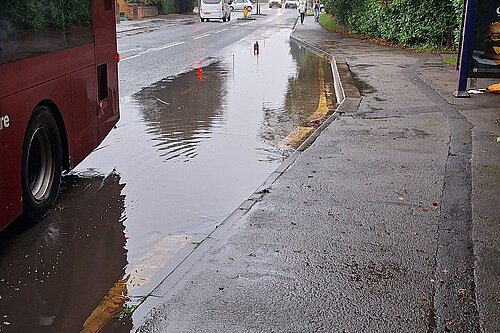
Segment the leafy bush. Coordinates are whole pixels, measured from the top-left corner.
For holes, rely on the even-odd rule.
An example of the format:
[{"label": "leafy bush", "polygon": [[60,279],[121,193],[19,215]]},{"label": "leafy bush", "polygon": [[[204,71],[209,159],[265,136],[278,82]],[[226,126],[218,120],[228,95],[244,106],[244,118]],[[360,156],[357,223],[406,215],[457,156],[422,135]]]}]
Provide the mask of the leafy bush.
[{"label": "leafy bush", "polygon": [[327,11],[335,17],[336,21],[355,33],[363,34],[391,41],[405,46],[428,45],[439,47],[457,47],[460,32],[462,9],[462,0],[324,0]]},{"label": "leafy bush", "polygon": [[165,14],[176,13],[176,9],[175,4],[173,0],[160,0],[159,3],[158,9],[160,14]]}]

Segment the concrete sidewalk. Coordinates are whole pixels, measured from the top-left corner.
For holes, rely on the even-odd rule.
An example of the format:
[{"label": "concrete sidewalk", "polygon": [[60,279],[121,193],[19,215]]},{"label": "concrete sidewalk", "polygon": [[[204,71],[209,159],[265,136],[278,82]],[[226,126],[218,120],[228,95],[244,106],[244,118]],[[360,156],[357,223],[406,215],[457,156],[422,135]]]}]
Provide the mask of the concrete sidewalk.
[{"label": "concrete sidewalk", "polygon": [[[500,145],[491,142],[500,132],[500,95],[484,94],[465,99],[453,99],[457,72],[444,64],[440,55],[418,54],[372,44],[323,30],[308,16],[303,26],[299,24],[292,36],[300,42],[333,55],[337,59],[348,101],[307,149],[298,151],[273,174],[257,193],[230,216],[154,293],[134,314],[134,327],[140,332],[493,332],[499,332],[500,297],[499,232],[500,210]],[[342,68],[343,62],[348,66],[355,80],[349,83],[349,73]],[[351,88],[354,81],[362,96]],[[478,81],[479,87],[491,81]]]}]

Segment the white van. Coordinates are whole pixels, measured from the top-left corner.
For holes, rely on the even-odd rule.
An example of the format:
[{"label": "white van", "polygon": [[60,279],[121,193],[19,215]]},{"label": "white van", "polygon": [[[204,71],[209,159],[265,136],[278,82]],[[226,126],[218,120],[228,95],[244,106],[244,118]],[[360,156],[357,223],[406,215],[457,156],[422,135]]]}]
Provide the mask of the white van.
[{"label": "white van", "polygon": [[217,19],[218,20],[222,20],[223,22],[230,21],[231,17],[231,13],[230,8],[228,4],[228,0],[200,0],[199,14],[201,22]]}]

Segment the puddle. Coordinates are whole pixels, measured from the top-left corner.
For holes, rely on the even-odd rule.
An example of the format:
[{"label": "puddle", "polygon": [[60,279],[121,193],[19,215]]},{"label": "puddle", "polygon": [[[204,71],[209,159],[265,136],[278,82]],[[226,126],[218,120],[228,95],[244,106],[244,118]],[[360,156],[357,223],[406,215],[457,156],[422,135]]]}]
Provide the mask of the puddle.
[{"label": "puddle", "polygon": [[101,314],[115,308],[127,311],[123,294],[136,301],[153,290],[157,284],[267,178],[293,150],[280,144],[299,127],[315,128],[332,108],[333,83],[330,64],[289,42],[290,29],[283,29],[264,39],[259,39],[260,54],[254,55],[252,42],[236,44],[230,56],[202,62],[186,73],[167,78],[130,96],[121,96],[122,120],[100,148],[96,151],[69,176],[65,177],[65,185],[55,210],[37,226],[21,233],[11,232],[0,234],[0,331],[79,331],[84,323],[98,325],[103,321]]},{"label": "puddle", "polygon": [[48,217],[32,228],[19,232],[10,228],[0,236],[0,332],[37,332],[44,330],[55,332],[74,332],[78,329],[106,293],[123,275],[127,260],[125,247],[126,243],[123,223],[125,206],[122,192],[124,185],[117,174],[111,174],[106,177],[95,175],[69,176],[64,178],[62,192],[57,207]]},{"label": "puddle", "polygon": [[163,161],[184,162],[194,159],[198,156],[202,144],[214,134],[216,130],[224,127],[225,123],[223,108],[224,100],[227,93],[225,83],[228,73],[227,69],[222,69],[219,64],[214,64],[160,82],[151,87],[140,92],[134,96],[137,101],[145,123],[148,127],[147,133],[151,135],[154,145]]}]

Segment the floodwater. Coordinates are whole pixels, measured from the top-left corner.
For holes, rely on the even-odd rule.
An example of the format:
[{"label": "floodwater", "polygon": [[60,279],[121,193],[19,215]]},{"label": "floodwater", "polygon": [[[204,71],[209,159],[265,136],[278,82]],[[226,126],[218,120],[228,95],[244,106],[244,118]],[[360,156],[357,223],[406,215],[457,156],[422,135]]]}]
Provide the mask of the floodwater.
[{"label": "floodwater", "polygon": [[18,232],[8,230],[0,235],[0,332],[69,332],[78,331],[88,316],[113,284],[123,276],[127,261],[125,245],[124,224],[125,197],[122,193],[124,185],[120,183],[119,175],[112,173],[105,177],[93,174],[65,177],[57,207],[47,218],[32,228]]},{"label": "floodwater", "polygon": [[16,225],[0,235],[0,332],[68,331],[97,330],[111,316],[128,314],[124,303],[137,304],[157,286],[159,282],[267,178],[295,148],[286,139],[297,127],[316,128],[319,120],[310,118],[322,105],[332,111],[332,77],[329,63],[307,52],[289,41],[289,30],[283,30],[259,41],[259,55],[253,53],[253,43],[238,44],[227,57],[206,59],[187,72],[165,79],[130,96],[122,96],[121,105],[122,120],[101,147],[69,175],[64,177],[60,198],[53,212],[35,227],[20,232]]}]

